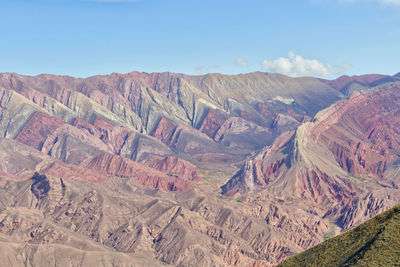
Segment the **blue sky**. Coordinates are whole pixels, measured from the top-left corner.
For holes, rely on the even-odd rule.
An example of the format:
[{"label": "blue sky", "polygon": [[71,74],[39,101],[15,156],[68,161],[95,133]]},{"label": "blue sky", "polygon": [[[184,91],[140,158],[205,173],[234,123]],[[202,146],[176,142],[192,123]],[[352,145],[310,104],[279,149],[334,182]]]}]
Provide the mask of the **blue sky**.
[{"label": "blue sky", "polygon": [[191,74],[214,72],[233,74],[257,71],[281,72],[294,76],[308,75],[331,78],[344,74],[382,73],[391,75],[400,71],[400,0],[198,0],[139,0],[133,1],[89,0],[0,0],[0,72],[13,72],[32,75],[43,73],[63,74],[81,77],[114,72],[126,73],[134,70],[149,72],[170,71]]}]

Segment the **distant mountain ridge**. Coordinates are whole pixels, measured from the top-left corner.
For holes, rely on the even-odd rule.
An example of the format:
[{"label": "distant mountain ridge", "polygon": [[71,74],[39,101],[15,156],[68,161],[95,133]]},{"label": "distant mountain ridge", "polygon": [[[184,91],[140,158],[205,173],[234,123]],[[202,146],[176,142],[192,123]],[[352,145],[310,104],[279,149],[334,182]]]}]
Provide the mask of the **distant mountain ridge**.
[{"label": "distant mountain ridge", "polygon": [[350,95],[354,92],[373,87],[383,84],[387,82],[392,82],[399,81],[400,77],[399,73],[392,76],[388,75],[376,74],[370,74],[354,76],[350,76],[344,75],[334,80],[321,80],[333,88],[341,92],[346,95]]},{"label": "distant mountain ridge", "polygon": [[[115,74],[79,79],[67,76],[41,75],[32,77],[6,73],[0,75],[0,88],[2,97],[3,117],[1,131],[4,137],[21,140],[25,134],[25,139],[38,138],[36,148],[66,161],[78,162],[84,156],[98,156],[101,151],[115,153],[138,162],[146,162],[151,165],[149,157],[156,158],[171,156],[194,160],[199,164],[209,166],[210,161],[222,164],[227,160],[229,164],[239,162],[256,150],[272,142],[274,138],[283,132],[294,128],[310,118],[321,109],[340,99],[341,94],[313,78],[291,78],[277,74],[255,73],[233,76],[214,74],[202,76],[192,76],[170,73],[154,73],[150,74],[134,72],[126,74]],[[34,125],[34,127],[43,127],[42,136],[29,136],[30,126],[34,120],[40,121],[47,117],[50,121],[59,121],[58,125]],[[85,140],[86,151],[66,153],[57,150],[62,147],[73,149],[72,143],[77,144]],[[56,131],[57,136],[51,137],[58,142],[44,140],[51,131]],[[204,163],[204,153],[209,153],[208,163]]]}]

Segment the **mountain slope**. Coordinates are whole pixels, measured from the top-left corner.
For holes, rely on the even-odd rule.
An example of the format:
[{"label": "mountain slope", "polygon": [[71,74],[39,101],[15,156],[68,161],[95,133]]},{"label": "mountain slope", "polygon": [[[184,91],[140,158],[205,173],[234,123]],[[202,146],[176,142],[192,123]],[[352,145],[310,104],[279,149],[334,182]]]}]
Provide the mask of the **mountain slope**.
[{"label": "mountain slope", "polygon": [[353,229],[340,235],[330,239],[298,255],[291,257],[278,266],[372,266],[395,266],[399,264],[400,260],[400,252],[398,248],[400,247],[400,205],[397,206],[373,218]]}]

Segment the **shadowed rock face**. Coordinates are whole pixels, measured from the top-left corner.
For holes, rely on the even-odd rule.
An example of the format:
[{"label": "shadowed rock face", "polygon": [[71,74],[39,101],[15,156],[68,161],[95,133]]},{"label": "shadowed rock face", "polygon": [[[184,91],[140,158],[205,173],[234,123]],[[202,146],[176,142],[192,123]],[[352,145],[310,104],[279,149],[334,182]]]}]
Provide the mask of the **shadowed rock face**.
[{"label": "shadowed rock face", "polygon": [[[62,265],[73,261],[78,266],[96,265],[139,266],[271,266],[294,254],[321,242],[325,235],[336,234],[393,205],[399,198],[399,87],[395,76],[342,77],[337,81],[327,81],[311,78],[292,78],[277,74],[257,73],[232,76],[216,74],[193,76],[170,73],[134,73],[114,74],[83,79],[53,75],[25,76],[6,73],[0,76],[0,247],[14,267],[29,264],[36,266]],[[354,80],[362,85],[363,93],[355,93],[361,86],[344,91],[343,87]],[[345,93],[352,96],[339,102]]]},{"label": "shadowed rock face", "polygon": [[50,189],[50,185],[45,175],[40,175],[39,173],[35,173],[32,179],[34,181],[31,186],[31,191],[39,201],[41,199],[45,197],[46,197]]}]

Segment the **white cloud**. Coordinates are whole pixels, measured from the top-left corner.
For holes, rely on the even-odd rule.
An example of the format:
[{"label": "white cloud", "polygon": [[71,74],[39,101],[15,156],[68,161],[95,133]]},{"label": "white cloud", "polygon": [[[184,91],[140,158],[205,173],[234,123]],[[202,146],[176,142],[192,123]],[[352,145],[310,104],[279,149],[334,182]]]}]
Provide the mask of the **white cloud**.
[{"label": "white cloud", "polygon": [[142,0],[84,0],[82,1],[97,2],[111,3],[115,3],[130,2],[138,2]]},{"label": "white cloud", "polygon": [[217,69],[220,67],[217,65],[210,65],[208,66],[199,66],[195,68],[195,73],[199,75],[201,75],[205,73],[205,72],[209,72],[213,70]]},{"label": "white cloud", "polygon": [[283,57],[273,60],[263,60],[262,64],[264,69],[268,71],[273,72],[280,73],[292,76],[313,76],[328,77],[333,75],[337,75],[342,74],[346,70],[352,66],[346,63],[339,66],[334,66],[328,63],[324,64],[315,59],[306,59],[301,56],[294,53],[295,52],[290,52],[287,58]]},{"label": "white cloud", "polygon": [[204,72],[204,66],[199,66],[195,68],[195,73],[199,75],[202,75]]},{"label": "white cloud", "polygon": [[237,58],[235,61],[235,65],[239,67],[247,67],[248,65],[248,61],[242,58]]}]

